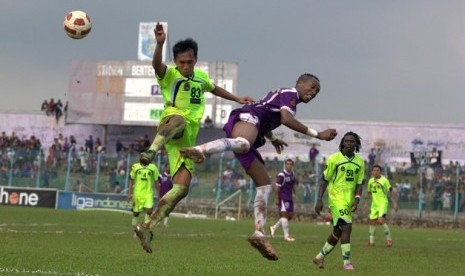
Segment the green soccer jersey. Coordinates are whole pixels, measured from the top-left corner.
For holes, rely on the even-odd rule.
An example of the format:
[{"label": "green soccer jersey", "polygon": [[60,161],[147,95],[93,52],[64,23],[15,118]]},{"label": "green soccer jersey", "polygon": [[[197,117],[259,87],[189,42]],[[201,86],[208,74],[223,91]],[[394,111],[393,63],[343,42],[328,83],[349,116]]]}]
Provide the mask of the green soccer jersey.
[{"label": "green soccer jersey", "polygon": [[324,171],[324,178],[328,183],[329,205],[331,206],[341,204],[349,206],[354,202],[355,190],[357,184],[361,184],[363,183],[365,168],[364,161],[360,156],[356,154],[351,158],[344,156],[341,152],[337,152],[327,158],[327,165]]},{"label": "green soccer jersey", "polygon": [[387,195],[391,188],[391,186],[389,180],[385,177],[381,175],[377,180],[373,177],[369,179],[368,185],[367,192],[371,193],[372,199],[372,204],[377,206],[388,203],[388,200]]},{"label": "green soccer jersey", "polygon": [[176,67],[168,65],[165,74],[161,80],[157,75],[157,79],[160,85],[164,102],[165,108],[170,107],[175,107],[182,111],[187,119],[198,121],[202,119],[205,107],[205,103],[204,92],[209,92],[214,90],[215,86],[209,77],[207,72],[199,69],[195,69],[191,77],[187,78],[182,75]]},{"label": "green soccer jersey", "polygon": [[154,197],[154,186],[153,186],[159,175],[159,172],[157,168],[154,164],[149,164],[148,166],[144,166],[139,163],[134,163],[131,168],[130,176],[133,181],[133,195],[135,198],[142,197]]}]

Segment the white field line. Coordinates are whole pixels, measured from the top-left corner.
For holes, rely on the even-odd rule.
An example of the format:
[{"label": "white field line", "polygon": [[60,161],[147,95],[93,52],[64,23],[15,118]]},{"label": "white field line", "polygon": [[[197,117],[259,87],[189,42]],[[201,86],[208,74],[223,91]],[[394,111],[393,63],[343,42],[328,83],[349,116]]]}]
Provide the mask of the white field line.
[{"label": "white field line", "polygon": [[6,268],[0,267],[0,271],[1,275],[6,275],[2,273],[17,274],[24,274],[45,275],[61,275],[82,276],[99,276],[99,274],[88,273],[84,272],[61,272],[46,270],[35,269],[31,270],[23,268]]}]

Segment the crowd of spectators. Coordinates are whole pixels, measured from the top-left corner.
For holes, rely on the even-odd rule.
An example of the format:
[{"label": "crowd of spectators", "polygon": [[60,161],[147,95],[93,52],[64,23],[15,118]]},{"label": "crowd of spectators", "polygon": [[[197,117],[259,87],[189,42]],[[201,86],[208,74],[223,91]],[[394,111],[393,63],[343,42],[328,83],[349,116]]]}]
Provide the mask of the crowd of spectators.
[{"label": "crowd of spectators", "polygon": [[[9,135],[3,131],[0,136],[0,185],[6,185],[13,178],[29,179],[31,186],[35,185],[37,178],[40,177],[40,186],[49,187],[52,182],[65,173],[70,164],[70,174],[81,176],[75,180],[72,188],[82,190],[83,185],[93,185],[95,177],[86,177],[96,174],[98,163],[101,175],[107,178],[105,192],[123,192],[127,178],[128,159],[132,162],[137,159],[138,153],[147,150],[151,143],[149,135],[140,136],[131,141],[116,140],[113,151],[106,153],[106,147],[99,137],[88,136],[84,141],[76,141],[75,136],[64,136],[60,133],[55,137],[50,147],[43,148],[40,140],[33,135],[28,137],[24,136],[20,137],[14,132]],[[461,211],[465,211],[465,178],[465,168],[457,161],[452,161],[439,166],[432,162],[423,168],[413,167],[408,162],[404,162],[399,166],[383,166],[383,173],[387,175],[396,191],[401,204],[407,204],[413,208],[418,205],[421,188],[424,196],[422,200],[425,208],[429,210],[441,211],[454,210],[456,202],[456,192],[459,197],[458,206]],[[303,193],[302,203],[311,203],[314,198],[319,175],[324,167],[325,159],[313,151],[312,158],[315,166],[311,166],[309,162],[295,158],[295,168],[298,178],[298,184]],[[228,193],[248,188],[247,181],[234,161],[229,161],[221,175],[222,190]],[[266,157],[265,162],[272,180],[283,167],[282,162],[276,158],[270,159]],[[370,174],[370,167],[380,159],[376,155],[380,153],[374,149],[366,161],[367,165],[367,178]],[[166,152],[162,149],[158,155],[162,164],[167,162]],[[459,177],[459,186],[456,191],[457,174]],[[211,163],[216,166],[216,162]]]},{"label": "crowd of spectators", "polygon": [[65,116],[65,120],[66,120],[68,108],[68,101],[64,106],[63,104],[60,98],[56,102],[52,97],[49,101],[45,100],[43,102],[41,106],[41,111],[45,113],[47,116],[51,116],[55,117],[57,124],[58,124],[61,117]]}]

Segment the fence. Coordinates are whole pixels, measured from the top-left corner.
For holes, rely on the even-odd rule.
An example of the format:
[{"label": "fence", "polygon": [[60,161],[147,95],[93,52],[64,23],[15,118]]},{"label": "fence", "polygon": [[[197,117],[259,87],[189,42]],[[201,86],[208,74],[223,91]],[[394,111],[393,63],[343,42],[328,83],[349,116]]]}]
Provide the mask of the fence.
[{"label": "fence", "polygon": [[[130,165],[138,160],[138,152],[123,152],[110,154],[103,152],[90,152],[72,147],[67,151],[57,151],[52,148],[45,154],[42,149],[17,148],[1,149],[0,154],[0,185],[7,186],[56,188],[60,190],[100,193],[126,193],[129,180]],[[462,169],[459,165],[437,166],[433,167],[424,162],[418,166],[406,168],[396,168],[389,164],[385,164],[384,171],[398,195],[399,207],[403,209],[416,210],[419,218],[431,212],[438,212],[443,215],[454,216],[457,221],[458,214],[465,212],[465,200],[463,196],[465,189],[465,177]],[[197,199],[217,204],[239,190],[242,190],[243,204],[248,207],[253,202],[254,192],[254,184],[231,154],[219,154],[208,157],[206,162],[195,167],[195,172],[188,197],[184,201]],[[312,206],[315,202],[317,189],[319,184],[322,168],[321,159],[312,166],[307,162],[296,160],[295,168],[299,181],[299,197],[304,206]],[[272,180],[272,184],[278,172],[283,169],[283,161],[276,159],[271,160],[267,159],[266,166]],[[157,155],[155,162],[159,169],[166,161],[166,155]],[[369,175],[369,168],[367,168],[367,178]],[[273,202],[273,194],[269,202]]]}]

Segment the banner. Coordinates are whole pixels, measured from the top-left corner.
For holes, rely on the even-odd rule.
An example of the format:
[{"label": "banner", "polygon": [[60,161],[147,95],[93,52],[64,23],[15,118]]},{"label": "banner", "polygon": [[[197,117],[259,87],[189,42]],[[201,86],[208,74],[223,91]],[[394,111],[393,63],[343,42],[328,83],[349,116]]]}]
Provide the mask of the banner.
[{"label": "banner", "polygon": [[117,194],[96,194],[90,193],[68,192],[64,192],[60,191],[58,195],[57,209],[93,209],[91,208],[99,209],[112,209],[130,211],[132,203],[127,201],[127,195]]},{"label": "banner", "polygon": [[56,189],[42,189],[26,188],[12,187],[0,186],[0,205],[20,206],[33,207],[38,207],[55,208],[56,203],[57,191]]},{"label": "banner", "polygon": [[[151,61],[153,57],[154,52],[156,43],[155,39],[154,30],[157,23],[155,22],[140,22],[139,27],[138,51],[138,60],[143,61],[147,60]],[[167,38],[163,46],[162,57],[162,62],[166,62],[166,48],[168,43]],[[163,26],[163,28],[168,38],[168,26],[167,22],[160,22]]]}]

